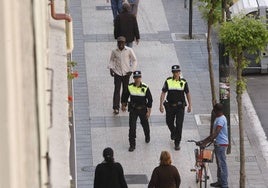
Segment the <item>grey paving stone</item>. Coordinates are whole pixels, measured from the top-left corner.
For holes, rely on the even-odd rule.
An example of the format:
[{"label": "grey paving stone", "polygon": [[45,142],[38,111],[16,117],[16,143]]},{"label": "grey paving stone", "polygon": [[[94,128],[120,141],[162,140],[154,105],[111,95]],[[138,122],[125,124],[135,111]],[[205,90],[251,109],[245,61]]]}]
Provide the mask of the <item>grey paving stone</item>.
[{"label": "grey paving stone", "polygon": [[[171,152],[174,163],[182,174],[183,178],[182,187],[195,187],[194,174],[188,173],[194,162],[192,152],[195,147],[186,143],[186,139],[204,137],[208,135],[209,126],[197,126],[194,114],[209,114],[211,110],[210,91],[207,62],[206,41],[173,41],[170,33],[188,33],[188,9],[184,8],[182,0],[177,1],[173,0],[166,1],[156,0],[140,1],[140,9],[138,13],[138,18],[141,34],[141,41],[139,45],[133,47],[138,59],[139,67],[144,73],[144,79],[149,85],[155,98],[150,124],[151,132],[151,144],[145,144],[142,129],[138,121],[137,132],[137,148],[133,154],[127,153],[128,143],[128,113],[121,113],[117,116],[113,116],[111,108],[113,85],[106,69],[111,49],[115,47],[116,42],[113,37],[112,15],[110,11],[96,11],[96,6],[108,6],[103,2],[82,0],[70,1],[70,8],[74,23],[74,31],[75,47],[72,58],[79,64],[74,68],[79,71],[79,78],[74,80],[75,116],[77,155],[78,188],[93,187],[93,183],[95,166],[103,160],[102,151],[105,147],[110,146],[114,147],[116,160],[122,163],[126,174],[144,174],[149,178],[153,169],[158,163],[160,151],[165,149]],[[165,116],[159,112],[158,107],[159,97],[164,79],[170,75],[170,66],[177,63],[181,65],[185,77],[189,83],[192,95],[193,105],[193,112],[185,115],[182,149],[180,152],[175,152],[173,142],[169,140],[169,133],[165,123]],[[246,163],[248,171],[252,170],[247,176],[247,187],[261,187],[267,185],[265,178],[267,174],[267,167],[261,151],[253,147],[259,142],[253,135],[245,135],[245,141],[246,155],[254,157]],[[235,159],[239,155],[238,126],[233,125],[232,130],[232,154],[227,156],[229,168],[229,176],[230,187],[238,188],[239,170],[239,163]],[[193,33],[206,33],[206,27],[195,4],[193,26]],[[218,77],[218,69],[217,46],[213,46],[214,78]],[[211,182],[216,179],[216,164],[210,164]],[[146,185],[130,185],[129,188],[139,188],[146,187]],[[152,4],[155,4],[155,11],[149,11]],[[236,106],[232,104],[232,110],[236,113]],[[140,161],[141,156],[148,160]],[[88,172],[80,170],[87,167]],[[185,155],[189,160],[185,162]],[[99,83],[96,90],[96,83]],[[152,75],[152,66],[154,70]]]}]

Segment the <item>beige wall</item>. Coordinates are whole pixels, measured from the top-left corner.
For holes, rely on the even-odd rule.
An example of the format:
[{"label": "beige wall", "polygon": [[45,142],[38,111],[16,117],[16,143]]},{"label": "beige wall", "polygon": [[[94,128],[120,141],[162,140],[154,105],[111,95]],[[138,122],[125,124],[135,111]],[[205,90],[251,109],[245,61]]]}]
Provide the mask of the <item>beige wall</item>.
[{"label": "beige wall", "polygon": [[[49,59],[53,60],[53,56],[50,52],[57,51],[57,49],[50,49],[49,39],[50,21],[49,1],[31,0],[25,0],[21,1],[15,0],[0,0],[0,21],[1,25],[0,30],[0,170],[0,188],[29,188],[48,187],[44,185],[48,182],[46,159],[45,157],[48,151],[48,142],[53,140],[48,137],[48,130],[51,125],[51,119],[50,115],[51,109],[50,100],[51,80],[51,73],[45,68],[49,68]],[[62,39],[62,44],[61,56],[63,63],[66,63],[65,58],[65,43],[64,29],[59,32]],[[68,129],[67,112],[65,115],[62,110],[61,115],[65,120],[61,125]],[[63,184],[68,185],[69,172],[66,166],[67,171],[62,174],[67,174]],[[59,98],[67,99],[67,94],[64,94],[65,90],[59,94]],[[64,151],[64,161],[68,161],[68,149]],[[66,73],[61,75],[60,82],[66,81]],[[66,66],[61,65],[59,72],[66,72]],[[68,142],[68,138],[64,138],[63,142]],[[53,83],[58,83],[55,79]],[[55,161],[53,157],[50,161]],[[67,110],[67,101],[65,105]]]},{"label": "beige wall", "polygon": [[[35,72],[34,46],[32,16],[31,5],[30,0],[26,0],[22,2],[11,0],[10,1],[0,1],[0,22],[2,26],[0,30],[1,43],[0,48],[1,66],[3,66],[0,82],[1,82],[1,89],[3,97],[1,100],[5,100],[4,105],[0,105],[1,121],[1,126],[5,129],[0,133],[1,140],[3,136],[5,140],[1,141],[1,155],[5,159],[0,161],[1,165],[1,173],[0,177],[1,187],[8,187],[12,188],[23,187],[39,187],[39,176],[37,172],[39,171],[38,154],[38,136],[37,131],[38,121],[36,113],[37,111]],[[30,180],[27,176],[32,177]],[[9,171],[6,174],[5,170]]]},{"label": "beige wall", "polygon": [[49,19],[47,2],[45,1],[35,0],[33,8],[33,13],[35,33],[36,57],[37,89],[38,115],[40,142],[40,147],[39,145],[41,159],[40,157],[41,164],[40,165],[41,173],[40,171],[41,181],[41,187],[44,187],[48,182],[47,161],[45,157],[48,151],[48,129],[51,125],[50,124],[50,112],[52,107],[50,103],[51,96],[49,90],[51,90],[50,80],[51,80],[49,72],[47,69],[49,64],[48,59],[49,52],[48,39],[48,34],[50,29],[48,21]]}]

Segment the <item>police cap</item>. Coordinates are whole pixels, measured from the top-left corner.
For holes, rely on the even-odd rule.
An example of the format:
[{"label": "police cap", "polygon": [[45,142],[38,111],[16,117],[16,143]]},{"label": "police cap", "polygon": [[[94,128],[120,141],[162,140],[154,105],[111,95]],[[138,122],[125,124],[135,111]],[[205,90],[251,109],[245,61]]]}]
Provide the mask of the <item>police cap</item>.
[{"label": "police cap", "polygon": [[133,78],[140,78],[141,76],[141,71],[134,71],[133,74]]},{"label": "police cap", "polygon": [[179,65],[173,65],[171,69],[172,69],[172,72],[182,71],[181,70]]}]

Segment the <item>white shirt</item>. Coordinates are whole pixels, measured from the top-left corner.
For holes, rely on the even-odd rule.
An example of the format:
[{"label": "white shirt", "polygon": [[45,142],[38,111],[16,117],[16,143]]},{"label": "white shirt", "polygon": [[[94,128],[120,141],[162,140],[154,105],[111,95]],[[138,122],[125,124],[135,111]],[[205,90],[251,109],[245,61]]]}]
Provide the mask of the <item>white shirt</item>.
[{"label": "white shirt", "polygon": [[127,73],[128,72],[133,72],[136,70],[137,62],[136,57],[132,48],[125,46],[123,50],[122,51],[118,49],[118,48],[112,51],[110,59],[110,62],[108,66],[108,69],[112,69],[117,75],[121,76],[125,76]]}]

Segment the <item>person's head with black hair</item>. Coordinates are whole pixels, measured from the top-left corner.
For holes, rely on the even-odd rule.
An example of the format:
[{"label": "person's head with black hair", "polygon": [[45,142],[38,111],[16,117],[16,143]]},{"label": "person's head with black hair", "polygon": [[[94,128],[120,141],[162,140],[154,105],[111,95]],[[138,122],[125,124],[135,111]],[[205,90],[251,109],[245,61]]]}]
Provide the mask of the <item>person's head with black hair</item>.
[{"label": "person's head with black hair", "polygon": [[213,108],[213,111],[217,114],[215,115],[219,114],[222,114],[223,112],[223,104],[220,103],[216,103]]},{"label": "person's head with black hair", "polygon": [[128,2],[124,2],[122,5],[122,12],[130,12],[131,10],[130,4]]},{"label": "person's head with black hair", "polygon": [[114,162],[114,153],[112,148],[108,147],[103,150],[103,155],[104,159],[106,162],[110,162],[110,163]]}]

